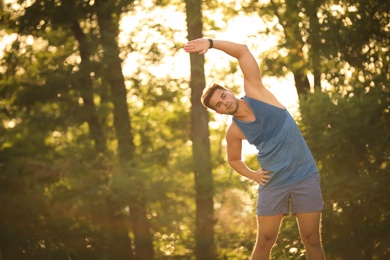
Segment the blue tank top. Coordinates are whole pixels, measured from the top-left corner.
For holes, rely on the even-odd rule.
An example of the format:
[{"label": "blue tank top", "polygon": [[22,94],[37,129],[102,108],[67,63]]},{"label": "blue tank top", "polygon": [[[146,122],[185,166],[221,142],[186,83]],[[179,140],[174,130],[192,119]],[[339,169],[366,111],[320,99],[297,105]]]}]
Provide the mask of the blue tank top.
[{"label": "blue tank top", "polygon": [[255,118],[253,122],[242,121],[233,117],[233,121],[240,129],[249,143],[257,147],[258,153],[258,160],[262,169],[271,171],[269,182],[265,186],[259,185],[259,189],[284,187],[301,181],[318,173],[318,169],[311,153],[295,121],[286,109],[283,109],[255,99],[245,96],[244,98],[250,107],[254,114]]}]

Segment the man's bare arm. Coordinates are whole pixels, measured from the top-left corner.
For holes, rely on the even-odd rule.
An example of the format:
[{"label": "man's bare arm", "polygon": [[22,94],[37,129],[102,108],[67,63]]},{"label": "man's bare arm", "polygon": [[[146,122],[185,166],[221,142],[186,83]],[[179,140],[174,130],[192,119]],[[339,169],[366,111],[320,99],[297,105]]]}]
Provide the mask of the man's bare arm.
[{"label": "man's bare arm", "polygon": [[[244,89],[247,95],[252,96],[257,96],[257,92],[259,89],[263,88],[259,66],[252,54],[246,45],[222,40],[213,40],[213,48],[220,50],[233,57],[237,59],[240,67],[244,75]],[[196,52],[200,54],[205,54],[208,50],[210,46],[210,43],[208,39],[197,39],[187,43],[184,47],[184,50],[188,52]],[[256,93],[252,93],[255,91]]]},{"label": "man's bare arm", "polygon": [[244,137],[242,133],[234,123],[232,123],[228,130],[226,135],[227,145],[228,162],[231,167],[237,172],[243,176],[252,180],[262,185],[265,185],[270,177],[269,174],[271,172],[264,170],[259,170],[255,171],[249,168],[246,164],[241,158],[242,148],[242,141]]}]

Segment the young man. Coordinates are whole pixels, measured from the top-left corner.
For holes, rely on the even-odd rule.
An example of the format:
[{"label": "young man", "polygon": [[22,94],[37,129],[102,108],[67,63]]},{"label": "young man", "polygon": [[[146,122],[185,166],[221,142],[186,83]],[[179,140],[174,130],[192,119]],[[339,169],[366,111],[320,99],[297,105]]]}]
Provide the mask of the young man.
[{"label": "young man", "polygon": [[[320,232],[321,212],[323,208],[323,202],[320,187],[320,179],[314,159],[295,122],[285,108],[263,84],[258,64],[246,45],[226,41],[206,39],[197,39],[187,43],[184,47],[185,52],[204,54],[211,48],[219,50],[237,59],[244,77],[244,86],[245,96],[239,99],[229,90],[217,84],[205,89],[202,99],[203,105],[219,113],[233,115],[233,120],[226,133],[228,161],[232,168],[240,174],[260,184],[256,214],[258,227],[256,244],[252,254],[252,260],[269,259],[271,250],[276,241],[283,216],[291,213],[295,215],[297,219],[301,238],[306,250],[307,259],[319,260],[324,259]],[[251,170],[241,159],[242,143],[244,139],[258,148],[258,160],[262,168],[258,170]]]}]

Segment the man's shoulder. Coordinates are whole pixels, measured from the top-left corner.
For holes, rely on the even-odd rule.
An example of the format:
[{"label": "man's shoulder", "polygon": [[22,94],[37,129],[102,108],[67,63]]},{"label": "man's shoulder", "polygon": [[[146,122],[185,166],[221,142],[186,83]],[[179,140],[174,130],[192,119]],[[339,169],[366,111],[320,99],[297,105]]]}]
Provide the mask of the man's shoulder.
[{"label": "man's shoulder", "polygon": [[235,130],[233,129],[237,127],[237,126],[234,121],[233,119],[232,121],[228,127],[226,132],[228,133]]},{"label": "man's shoulder", "polygon": [[251,93],[246,93],[246,97],[251,98],[249,99],[260,101],[260,102],[269,104],[280,108],[284,108],[283,104],[280,103],[277,99],[272,92],[264,87],[250,92]]},{"label": "man's shoulder", "polygon": [[243,84],[244,91],[246,96],[251,97],[257,99],[261,96],[264,90],[266,89],[262,82],[263,81],[250,82],[244,79],[244,86]]},{"label": "man's shoulder", "polygon": [[234,121],[232,121],[228,128],[226,132],[226,139],[245,139],[245,137],[242,132],[239,128]]}]

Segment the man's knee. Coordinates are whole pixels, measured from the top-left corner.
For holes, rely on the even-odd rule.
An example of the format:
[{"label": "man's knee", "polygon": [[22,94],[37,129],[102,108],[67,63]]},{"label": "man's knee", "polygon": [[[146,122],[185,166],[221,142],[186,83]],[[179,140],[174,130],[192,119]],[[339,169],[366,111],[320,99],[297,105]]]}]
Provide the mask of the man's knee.
[{"label": "man's knee", "polygon": [[312,213],[307,213],[297,214],[297,216],[299,227],[300,234],[302,241],[304,244],[306,248],[312,248],[314,249],[318,247],[321,247],[321,236],[320,232],[321,228],[320,222],[321,218],[321,212],[310,212]]},{"label": "man's knee", "polygon": [[278,236],[280,226],[283,216],[281,213],[280,215],[270,216],[258,216],[258,230],[256,242],[255,252],[267,252],[269,253],[275,243]]},{"label": "man's knee", "polygon": [[268,249],[272,248],[275,243],[277,238],[277,233],[276,235],[258,234],[257,238],[256,247],[260,248],[264,248]]},{"label": "man's knee", "polygon": [[301,234],[301,238],[303,243],[304,243],[305,247],[310,247],[312,248],[321,247],[321,243],[320,234],[316,232],[312,232],[314,233]]}]

